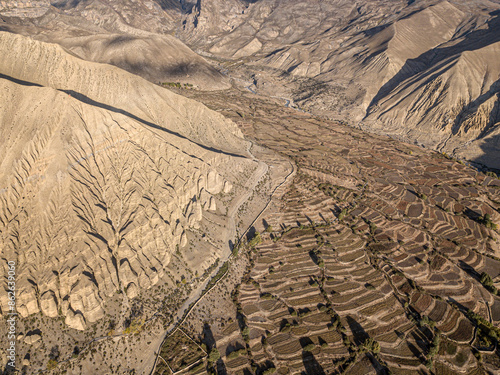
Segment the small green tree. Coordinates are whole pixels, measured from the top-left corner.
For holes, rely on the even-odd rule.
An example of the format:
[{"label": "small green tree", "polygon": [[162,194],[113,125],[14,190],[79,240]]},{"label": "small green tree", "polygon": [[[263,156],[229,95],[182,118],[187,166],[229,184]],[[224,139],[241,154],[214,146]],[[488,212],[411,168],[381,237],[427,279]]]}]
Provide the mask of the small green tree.
[{"label": "small green tree", "polygon": [[248,244],[250,247],[254,247],[258,245],[262,242],[262,240],[261,236],[259,232],[255,232],[254,236],[248,243]]},{"label": "small green tree", "polygon": [[217,348],[214,347],[210,352],[208,358],[208,362],[211,364],[213,364],[217,362],[220,358],[220,354]]},{"label": "small green tree", "polygon": [[309,352],[313,351],[316,347],[316,345],[312,343],[307,345],[303,348],[304,351]]},{"label": "small green tree", "polygon": [[491,277],[488,273],[484,272],[483,271],[480,277],[480,280],[481,284],[485,285],[485,286],[489,287],[493,286],[493,281]]},{"label": "small green tree", "polygon": [[367,350],[372,352],[375,353],[375,354],[380,352],[380,344],[372,338],[368,338],[364,343],[363,345]]},{"label": "small green tree", "polygon": [[338,220],[341,221],[344,219],[347,214],[347,209],[343,209],[340,213],[338,217]]}]

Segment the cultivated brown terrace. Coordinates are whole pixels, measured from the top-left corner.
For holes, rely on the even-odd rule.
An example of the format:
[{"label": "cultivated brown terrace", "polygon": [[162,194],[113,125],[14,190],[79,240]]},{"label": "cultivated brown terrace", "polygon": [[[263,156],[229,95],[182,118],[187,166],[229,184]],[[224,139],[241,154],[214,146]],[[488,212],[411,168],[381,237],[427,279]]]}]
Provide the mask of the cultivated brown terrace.
[{"label": "cultivated brown terrace", "polygon": [[[235,283],[233,274],[210,294],[222,296],[227,307],[223,315],[210,314],[210,302],[196,310],[182,327],[190,336],[205,343],[209,351],[215,346],[221,355],[215,367],[229,374],[271,373],[273,367],[279,374],[294,373],[322,374],[331,373],[362,374],[372,373],[427,374],[431,371],[441,374],[493,374],[498,367],[498,352],[488,346],[487,329],[477,316],[497,327],[500,321],[500,298],[479,283],[479,275],[486,271],[494,280],[500,273],[498,232],[487,227],[480,219],[488,213],[494,223],[499,221],[500,182],[440,154],[386,138],[369,134],[289,109],[283,109],[280,104],[237,92],[216,94],[190,94],[236,121],[247,136],[294,160],[298,171],[275,206],[264,214],[265,223],[256,229],[271,226],[262,236],[263,241],[252,250],[249,246],[240,257],[247,266],[241,284]],[[204,374],[211,365],[199,365],[189,373]],[[158,366],[156,374],[166,374],[165,366]],[[441,342],[432,355],[437,336]]]}]

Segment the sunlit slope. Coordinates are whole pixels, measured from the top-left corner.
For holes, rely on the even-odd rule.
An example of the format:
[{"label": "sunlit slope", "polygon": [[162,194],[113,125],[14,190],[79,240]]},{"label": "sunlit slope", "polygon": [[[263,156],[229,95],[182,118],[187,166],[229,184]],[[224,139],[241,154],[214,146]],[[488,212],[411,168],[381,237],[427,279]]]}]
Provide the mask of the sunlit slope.
[{"label": "sunlit slope", "polygon": [[[230,192],[240,175],[256,164],[247,155],[248,145],[232,122],[194,101],[181,97],[115,67],[87,62],[70,55],[57,46],[6,33],[0,33],[0,48],[3,57],[0,66],[0,251],[2,259],[17,261],[17,310],[23,317],[39,312],[51,317],[64,316],[67,324],[79,330],[103,316],[107,300],[118,292],[129,298],[154,285],[163,275],[173,253],[187,244],[187,229],[197,227],[207,209],[224,217],[226,210],[218,204],[219,197]],[[1,309],[6,312],[7,300],[2,296]],[[217,233],[206,233],[213,238],[225,238]]]}]

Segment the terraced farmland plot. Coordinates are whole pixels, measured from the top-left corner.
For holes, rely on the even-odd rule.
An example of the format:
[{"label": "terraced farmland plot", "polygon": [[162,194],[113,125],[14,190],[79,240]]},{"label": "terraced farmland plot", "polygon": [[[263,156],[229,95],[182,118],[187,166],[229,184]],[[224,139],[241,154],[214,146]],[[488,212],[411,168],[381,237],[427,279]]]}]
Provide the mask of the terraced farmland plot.
[{"label": "terraced farmland plot", "polygon": [[[248,137],[293,160],[296,170],[295,176],[283,189],[282,194],[262,216],[265,225],[255,224],[258,230],[270,229],[263,242],[247,254],[252,265],[243,279],[235,303],[239,310],[239,328],[249,347],[248,368],[258,374],[273,367],[282,374],[307,372],[312,362],[317,373],[382,373],[386,368],[396,374],[456,371],[460,373],[483,373],[492,367],[491,355],[498,356],[494,346],[481,348],[474,335],[481,318],[494,328],[500,324],[500,300],[495,289],[481,282],[484,272],[498,285],[500,270],[499,214],[500,182],[445,156],[391,139],[367,134],[331,121],[316,119],[307,114],[282,109],[263,99],[230,93],[214,93],[209,96],[193,92],[193,96],[215,108],[225,108],[225,113],[238,123]],[[465,361],[456,361],[439,349],[439,343],[446,340],[459,346]],[[235,111],[250,107],[249,100],[259,111],[250,111],[243,117]],[[480,362],[478,352],[490,362]]]},{"label": "terraced farmland plot", "polygon": [[165,343],[160,354],[163,363],[167,363],[167,369],[163,372],[158,373],[170,374],[168,368],[176,372],[190,368],[192,365],[202,361],[206,356],[206,352],[195,342],[180,330],[177,330]]}]

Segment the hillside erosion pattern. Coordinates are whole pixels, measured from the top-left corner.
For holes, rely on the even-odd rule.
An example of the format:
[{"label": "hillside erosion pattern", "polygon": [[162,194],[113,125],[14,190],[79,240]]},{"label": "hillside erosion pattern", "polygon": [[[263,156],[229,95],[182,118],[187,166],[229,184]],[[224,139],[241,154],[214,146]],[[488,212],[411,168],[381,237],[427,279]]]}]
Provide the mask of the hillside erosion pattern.
[{"label": "hillside erosion pattern", "polygon": [[[4,57],[0,63],[2,115],[0,125],[1,144],[0,205],[1,259],[18,261],[18,312],[24,317],[40,312],[50,317],[62,316],[70,327],[80,329],[104,316],[108,298],[119,292],[126,298],[132,298],[161,279],[174,251],[188,245],[187,231],[198,226],[207,210],[223,217],[226,213],[219,198],[230,193],[246,171],[255,169],[258,162],[240,154],[249,147],[234,124],[200,104],[176,95],[113,67],[85,62],[67,54],[55,45],[49,45],[6,33],[0,33],[0,48]],[[7,301],[4,294],[0,299],[1,311],[7,311]],[[224,239],[224,228],[212,237]],[[207,263],[213,257],[207,253]],[[18,61],[26,61],[24,68]]]}]

